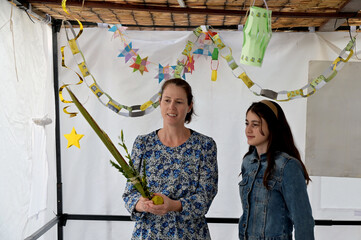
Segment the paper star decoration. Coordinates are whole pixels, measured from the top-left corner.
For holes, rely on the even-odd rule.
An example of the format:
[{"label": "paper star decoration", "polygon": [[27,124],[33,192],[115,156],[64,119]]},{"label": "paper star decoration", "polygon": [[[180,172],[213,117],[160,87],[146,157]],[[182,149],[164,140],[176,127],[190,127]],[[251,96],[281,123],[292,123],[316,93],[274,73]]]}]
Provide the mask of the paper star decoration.
[{"label": "paper star decoration", "polygon": [[136,61],[129,67],[134,68],[133,72],[137,71],[138,69],[139,71],[143,76],[143,74],[144,71],[148,72],[147,68],[146,67],[150,62],[147,61],[147,57],[143,59],[138,55],[137,54],[137,58],[133,60]]},{"label": "paper star decoration", "polygon": [[125,57],[125,63],[126,63],[133,57],[137,55],[138,54],[136,54],[139,49],[132,49],[132,42],[130,42],[128,46],[126,43],[124,43],[125,47],[123,51],[117,56],[120,57]]},{"label": "paper star decoration", "polygon": [[79,143],[80,139],[85,135],[79,134],[77,134],[74,127],[73,128],[70,134],[64,134],[65,137],[68,141],[67,149],[68,148],[74,145],[75,146],[79,148],[80,150],[80,145]]},{"label": "paper star decoration", "polygon": [[172,72],[174,68],[175,70],[175,65],[174,67],[172,66],[170,67],[168,63],[164,68],[161,64],[159,64],[159,68],[158,75],[154,78],[158,78],[159,80],[159,84],[163,79],[168,80],[172,77],[170,73],[171,70]]},{"label": "paper star decoration", "polygon": [[199,46],[199,48],[194,51],[193,54],[196,54],[198,59],[201,55],[205,56],[206,59],[208,56],[212,56],[212,54],[210,50],[209,51],[210,47],[211,46],[203,44],[203,46]]},{"label": "paper star decoration", "polygon": [[115,32],[117,30],[117,26],[115,25],[111,27],[108,31],[113,32]]},{"label": "paper star decoration", "polygon": [[188,72],[192,73],[194,69],[194,60],[193,55],[191,56],[187,56],[187,60],[185,69],[185,73],[190,73]]},{"label": "paper star decoration", "polygon": [[197,43],[198,47],[200,45],[204,45],[205,39],[206,34],[202,34],[198,39]]},{"label": "paper star decoration", "polygon": [[211,40],[213,36],[214,36],[218,33],[217,32],[213,32],[209,30],[209,31],[205,33],[205,35],[206,33],[205,40]]},{"label": "paper star decoration", "polygon": [[119,37],[124,35],[124,33],[127,28],[128,27],[124,27],[120,24],[118,24],[113,26],[107,31],[114,32],[113,38]]},{"label": "paper star decoration", "polygon": [[122,34],[127,28],[128,27],[124,27],[120,24],[119,24],[112,26],[108,31],[112,32],[116,32],[118,29]]}]

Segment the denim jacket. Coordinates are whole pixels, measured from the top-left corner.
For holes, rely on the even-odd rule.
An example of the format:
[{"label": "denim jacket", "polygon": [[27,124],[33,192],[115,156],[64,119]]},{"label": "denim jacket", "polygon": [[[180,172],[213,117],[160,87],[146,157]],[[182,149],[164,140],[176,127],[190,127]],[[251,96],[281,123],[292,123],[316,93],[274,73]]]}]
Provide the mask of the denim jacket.
[{"label": "denim jacket", "polygon": [[269,191],[263,184],[263,176],[267,166],[266,154],[261,155],[259,160],[256,148],[252,153],[248,155],[243,159],[242,168],[242,179],[239,183],[239,190],[242,203],[243,213],[239,222],[239,238],[242,240],[291,240],[294,226],[296,240],[314,240],[314,221],[308,196],[306,186],[303,170],[300,162],[287,154],[282,152],[277,152],[275,156],[275,168],[268,181]]}]

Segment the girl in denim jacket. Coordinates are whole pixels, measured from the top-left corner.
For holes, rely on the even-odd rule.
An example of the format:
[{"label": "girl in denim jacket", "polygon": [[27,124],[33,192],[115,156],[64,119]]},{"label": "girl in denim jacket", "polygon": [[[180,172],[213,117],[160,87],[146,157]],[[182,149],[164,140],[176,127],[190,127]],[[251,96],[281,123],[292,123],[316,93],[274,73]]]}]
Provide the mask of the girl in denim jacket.
[{"label": "girl in denim jacket", "polygon": [[295,231],[294,235],[296,240],[314,240],[314,221],[306,187],[310,179],[305,167],[300,159],[300,155],[294,143],[292,133],[283,111],[277,103],[266,100],[252,104],[247,111],[246,116],[246,128],[245,133],[247,137],[247,141],[250,146],[248,151],[243,159],[241,173],[242,177],[239,187],[243,210],[239,223],[239,239],[244,240],[292,240],[293,232],[293,227]]}]

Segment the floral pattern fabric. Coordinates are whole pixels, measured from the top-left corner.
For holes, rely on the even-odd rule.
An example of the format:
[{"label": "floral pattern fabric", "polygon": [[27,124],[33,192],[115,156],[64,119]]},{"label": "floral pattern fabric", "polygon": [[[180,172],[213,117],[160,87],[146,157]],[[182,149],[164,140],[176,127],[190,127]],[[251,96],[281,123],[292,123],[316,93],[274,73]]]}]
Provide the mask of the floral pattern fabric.
[{"label": "floral pattern fabric", "polygon": [[217,158],[217,151],[216,144],[213,139],[194,131],[186,142],[176,147],[168,147],[162,144],[157,135],[157,130],[149,134],[138,136],[134,143],[132,151],[132,160],[135,166],[142,175],[143,171],[143,165],[145,159],[146,171],[146,177],[148,182],[149,190],[154,193],[158,192],[163,194],[174,200],[180,200],[182,204],[182,212],[170,212],[162,216],[155,215],[150,213],[136,212],[135,206],[141,196],[132,185],[131,183],[127,183],[123,197],[127,209],[131,214],[131,218],[136,221],[132,239],[147,239],[151,240],[162,239],[201,239],[203,240],[210,239],[210,236],[205,216],[217,192],[218,177]]}]

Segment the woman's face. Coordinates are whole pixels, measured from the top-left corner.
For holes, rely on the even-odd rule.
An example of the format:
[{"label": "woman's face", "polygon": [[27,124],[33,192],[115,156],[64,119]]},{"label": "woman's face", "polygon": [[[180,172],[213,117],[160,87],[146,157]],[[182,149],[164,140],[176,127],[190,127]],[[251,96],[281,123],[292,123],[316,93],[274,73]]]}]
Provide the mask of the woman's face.
[{"label": "woman's face", "polygon": [[169,84],[163,91],[162,97],[160,103],[161,113],[163,118],[164,124],[174,125],[176,126],[180,125],[184,125],[186,114],[192,109],[192,104],[188,106],[187,96],[185,91],[183,88],[179,87],[174,84]]},{"label": "woman's face", "polygon": [[252,146],[255,146],[259,155],[267,152],[267,148],[269,136],[269,131],[267,122],[262,118],[259,118],[256,114],[251,111],[249,111],[246,116],[246,125],[245,132],[247,139],[247,143]]}]

